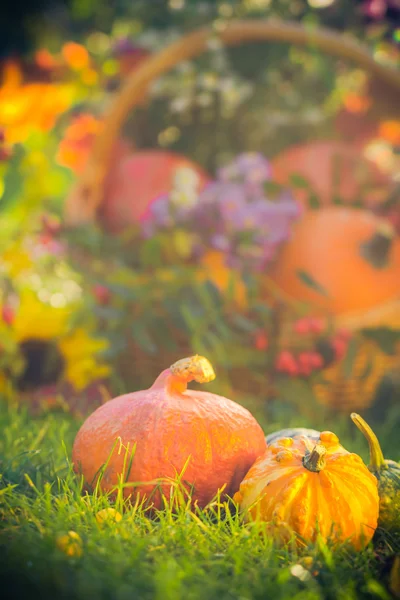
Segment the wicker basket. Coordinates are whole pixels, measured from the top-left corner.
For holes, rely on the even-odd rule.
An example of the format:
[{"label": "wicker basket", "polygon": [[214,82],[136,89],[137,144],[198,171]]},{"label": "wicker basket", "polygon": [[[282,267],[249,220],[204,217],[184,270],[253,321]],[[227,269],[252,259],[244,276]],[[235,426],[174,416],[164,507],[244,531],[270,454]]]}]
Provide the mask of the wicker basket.
[{"label": "wicker basket", "polygon": [[379,403],[378,387],[384,376],[392,371],[400,371],[400,354],[389,355],[384,353],[373,341],[365,340],[360,345],[353,363],[350,376],[346,375],[343,363],[336,364],[324,370],[320,381],[314,384],[313,389],[317,400],[322,404],[329,407],[333,407],[337,410],[347,413],[356,410],[364,410],[370,407],[375,401]]},{"label": "wicker basket", "polygon": [[[197,57],[208,50],[210,40],[217,35],[224,45],[233,46],[257,41],[283,42],[312,48],[354,63],[369,73],[386,91],[386,97],[392,97],[394,106],[400,99],[400,72],[377,62],[365,47],[348,37],[324,28],[307,28],[300,24],[269,20],[247,21],[229,21],[217,30],[212,26],[203,28],[186,35],[157,54],[149,57],[133,72],[129,75],[113,102],[105,119],[103,128],[96,140],[84,172],[71,191],[66,203],[65,218],[66,224],[73,225],[94,221],[101,210],[103,198],[104,183],[111,161],[112,149],[122,126],[129,114],[143,102],[149,85],[156,79],[180,63]],[[353,382],[344,384],[340,369],[332,366],[326,373],[329,384],[329,394],[324,386],[315,386],[316,395],[323,403],[334,404],[342,407],[359,406],[359,402],[353,403],[355,397],[361,394],[364,398],[363,403],[368,404],[382,375],[394,365],[394,358],[381,353],[374,369],[374,378],[369,381],[367,393],[362,386],[362,378],[355,372]],[[363,327],[377,326],[400,327],[400,300],[366,314],[347,315],[337,319],[337,325],[357,330]],[[267,296],[272,303],[278,302],[283,306],[280,336],[287,337],[290,333],[294,319],[304,312],[304,306],[283,295],[272,283],[265,279]],[[239,384],[245,385],[246,392],[261,394],[268,391],[268,385],[261,391],[259,380],[254,387],[241,376]],[[139,364],[148,360],[140,352],[134,345],[127,369],[131,369],[132,362]],[[361,346],[357,369],[363,364],[365,351]],[[185,340],[182,345],[183,354],[188,350]],[[149,363],[161,362],[149,359]],[[171,356],[171,361],[175,360],[177,356]],[[366,349],[370,353],[370,343]]]}]

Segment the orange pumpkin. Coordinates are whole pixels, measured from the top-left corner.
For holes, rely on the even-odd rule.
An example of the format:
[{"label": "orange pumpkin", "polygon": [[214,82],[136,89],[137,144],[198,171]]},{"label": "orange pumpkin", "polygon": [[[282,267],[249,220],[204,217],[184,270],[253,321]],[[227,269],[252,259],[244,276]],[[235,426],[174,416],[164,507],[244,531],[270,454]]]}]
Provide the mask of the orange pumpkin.
[{"label": "orange pumpkin", "polygon": [[247,474],[234,498],[247,518],[266,521],[270,531],[282,541],[288,540],[281,532],[295,534],[298,542],[314,542],[319,535],[323,540],[337,543],[349,541],[357,548],[363,547],[371,540],[377,526],[379,507],[377,481],[358,455],[350,453],[341,446],[336,435],[330,432],[321,432],[318,440],[304,436],[296,438],[281,438],[272,443],[263,455],[255,463]]},{"label": "orange pumpkin", "polygon": [[[95,484],[101,466],[106,465],[100,484],[104,491],[112,491],[122,476],[133,486],[124,488],[125,497],[131,496],[145,498],[159,508],[163,505],[160,490],[168,496],[172,484],[166,478],[175,478],[185,469],[183,479],[189,487],[193,486],[192,499],[202,508],[225,486],[225,493],[231,495],[238,490],[240,482],[257,457],[263,453],[266,447],[263,431],[251,414],[243,407],[226,398],[200,391],[187,390],[187,382],[194,381],[204,383],[213,380],[215,376],[212,366],[205,357],[196,356],[181,360],[162,372],[150,389],[124,395],[108,402],[95,411],[86,421],[78,432],[73,447],[72,458],[76,472],[83,474],[84,480],[89,486]],[[128,471],[129,458],[124,451],[129,447],[128,454],[134,452],[132,464]]]},{"label": "orange pumpkin", "polygon": [[[292,237],[282,249],[280,256],[271,270],[270,276],[279,287],[292,299],[312,305],[314,309],[335,315],[349,315],[365,311],[371,311],[400,298],[400,238],[394,238],[390,225],[367,211],[333,206],[306,213],[300,222],[294,226]],[[313,284],[318,284],[319,290],[309,283],[311,278]]]},{"label": "orange pumpkin", "polygon": [[[365,203],[378,203],[388,195],[384,193],[389,183],[388,177],[380,171],[374,163],[362,157],[359,147],[353,147],[344,142],[330,140],[326,141],[314,141],[289,147],[272,160],[272,168],[273,178],[276,182],[291,187],[290,178],[292,174],[298,174],[308,181],[310,185],[317,195],[320,202],[324,205],[332,204],[334,196],[338,196],[345,203],[353,202],[361,197]],[[295,198],[305,205],[308,195],[307,191],[295,188]]]}]

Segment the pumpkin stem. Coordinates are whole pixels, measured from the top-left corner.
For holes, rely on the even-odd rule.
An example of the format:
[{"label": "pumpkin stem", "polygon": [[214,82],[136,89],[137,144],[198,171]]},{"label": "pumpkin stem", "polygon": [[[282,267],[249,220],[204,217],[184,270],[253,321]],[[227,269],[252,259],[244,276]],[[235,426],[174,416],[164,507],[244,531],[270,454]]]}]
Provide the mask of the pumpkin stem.
[{"label": "pumpkin stem", "polygon": [[170,368],[172,375],[180,380],[186,389],[186,384],[192,381],[199,383],[207,383],[213,381],[215,378],[215,372],[210,362],[203,356],[196,355],[182,359],[174,363]]},{"label": "pumpkin stem", "polygon": [[370,465],[371,470],[379,470],[383,468],[387,468],[387,466],[377,437],[371,428],[361,416],[356,413],[351,413],[350,417],[360,431],[361,431],[368,441],[370,453]]},{"label": "pumpkin stem", "polygon": [[379,225],[375,233],[371,239],[361,245],[360,250],[361,255],[374,267],[378,269],[386,267],[389,261],[389,255],[395,234],[394,227],[389,222],[383,221]]},{"label": "pumpkin stem", "polygon": [[326,463],[325,459],[326,449],[324,445],[318,443],[314,446],[313,450],[304,456],[302,461],[304,467],[310,471],[318,473],[324,468]]}]

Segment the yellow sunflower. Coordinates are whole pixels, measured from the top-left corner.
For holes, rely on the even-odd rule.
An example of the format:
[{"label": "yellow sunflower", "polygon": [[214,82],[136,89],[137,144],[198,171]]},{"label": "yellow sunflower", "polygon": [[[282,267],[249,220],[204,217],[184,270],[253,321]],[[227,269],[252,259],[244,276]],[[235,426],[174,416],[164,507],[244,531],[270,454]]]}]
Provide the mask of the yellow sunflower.
[{"label": "yellow sunflower", "polygon": [[43,303],[32,290],[21,290],[14,316],[9,326],[11,334],[15,341],[22,359],[22,367],[13,383],[17,392],[36,391],[42,387],[67,382],[77,391],[81,391],[95,381],[107,378],[110,372],[109,366],[102,361],[99,354],[109,346],[106,340],[94,337],[91,329],[80,326],[75,328],[70,326],[71,316],[78,306],[55,307],[50,303]]}]

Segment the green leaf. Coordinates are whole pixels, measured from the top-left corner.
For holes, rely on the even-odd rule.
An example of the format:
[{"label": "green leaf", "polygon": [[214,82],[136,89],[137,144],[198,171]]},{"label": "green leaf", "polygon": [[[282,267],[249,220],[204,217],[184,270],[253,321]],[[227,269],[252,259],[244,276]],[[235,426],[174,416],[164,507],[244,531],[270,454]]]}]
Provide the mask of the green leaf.
[{"label": "green leaf", "polygon": [[357,356],[361,341],[356,338],[352,338],[349,343],[347,351],[342,363],[341,368],[342,373],[345,379],[349,379],[352,375],[353,370],[354,362]]},{"label": "green leaf", "polygon": [[6,171],[4,177],[4,191],[0,198],[0,210],[3,211],[12,208],[18,200],[19,203],[24,200],[21,197],[21,193],[24,181],[20,171],[20,163],[25,153],[23,147],[18,144],[14,147],[12,156],[7,164]]},{"label": "green leaf", "polygon": [[212,357],[214,356],[219,365],[224,365],[226,358],[226,353],[225,346],[221,342],[220,338],[214,333],[210,331],[203,332],[198,338],[197,344],[203,349],[203,353],[207,355]]},{"label": "green leaf", "polygon": [[140,322],[136,322],[132,324],[132,332],[134,340],[144,351],[150,354],[155,354],[157,351],[157,347],[144,325]]},{"label": "green leaf", "polygon": [[366,364],[362,372],[358,377],[358,379],[363,380],[365,380],[372,374],[375,361],[375,358],[374,353],[371,348],[371,351]]},{"label": "green leaf", "polygon": [[219,308],[221,304],[218,289],[208,280],[203,283],[199,283],[194,289],[195,292],[198,298],[205,307],[207,311],[212,312]]},{"label": "green leaf", "polygon": [[100,356],[105,360],[113,359],[124,351],[127,347],[127,342],[123,339],[119,333],[118,334],[108,335],[107,337],[109,342],[109,346],[100,353]]},{"label": "green leaf", "polygon": [[269,319],[271,317],[272,309],[267,304],[263,303],[252,304],[252,311],[253,311],[264,317]]},{"label": "green leaf", "polygon": [[184,321],[189,331],[193,332],[197,330],[199,326],[199,320],[193,313],[192,306],[185,304],[181,304],[180,311]]},{"label": "green leaf", "polygon": [[289,178],[289,181],[292,186],[301,189],[305,189],[309,190],[311,189],[311,185],[309,181],[301,175],[297,173],[292,173]]},{"label": "green leaf", "polygon": [[[207,279],[201,284],[207,291],[207,292],[211,297],[215,306],[215,307],[219,307],[223,304],[223,300],[222,295],[219,289],[214,283],[213,281]],[[228,292],[228,291],[224,292],[224,296],[225,298]]]},{"label": "green leaf", "polygon": [[313,192],[311,192],[308,197],[308,204],[309,208],[313,210],[318,209],[321,207],[321,203],[319,199],[317,194]]},{"label": "green leaf", "polygon": [[297,275],[305,285],[306,285],[322,295],[327,296],[329,295],[325,289],[313,278],[310,274],[303,270],[297,270]]},{"label": "green leaf", "polygon": [[231,319],[234,324],[241,330],[249,333],[253,333],[258,327],[257,326],[252,320],[245,317],[245,316],[238,314],[234,314],[236,315],[232,315]]},{"label": "green leaf", "polygon": [[142,244],[140,251],[140,255],[141,263],[145,266],[155,267],[156,266],[162,266],[162,244],[158,238],[155,237],[148,240]]},{"label": "green leaf", "polygon": [[[107,306],[95,305],[93,308],[93,312],[96,317],[100,319],[104,319],[108,321],[111,320],[121,320],[125,313],[121,310],[112,306]],[[83,319],[86,317],[82,314],[81,317]]]},{"label": "green leaf", "polygon": [[382,327],[380,328],[366,328],[361,331],[361,334],[377,343],[381,350],[387,354],[392,355],[396,353],[396,346],[400,339],[400,330],[391,329],[391,328]]},{"label": "green leaf", "polygon": [[153,336],[159,347],[163,347],[171,351],[176,351],[178,347],[177,344],[173,338],[166,322],[165,318],[159,318],[153,321]]},{"label": "green leaf", "polygon": [[216,320],[214,324],[214,325],[216,332],[220,338],[220,339],[225,340],[231,340],[233,336],[233,332],[230,329],[222,319],[222,317],[217,319]]},{"label": "green leaf", "polygon": [[119,284],[106,282],[105,285],[113,295],[114,294],[125,300],[130,300],[137,299],[138,295],[137,289]]},{"label": "green leaf", "polygon": [[268,182],[264,182],[263,186],[265,193],[268,197],[268,199],[273,201],[275,198],[279,198],[279,197],[282,192],[283,186],[273,181],[266,181]]},{"label": "green leaf", "polygon": [[169,297],[163,298],[162,303],[163,307],[167,313],[167,317],[170,319],[172,324],[177,328],[182,330],[187,331],[187,327],[186,322],[182,314],[180,305],[175,298],[172,299]]},{"label": "green leaf", "polygon": [[224,295],[222,298],[222,294],[218,291],[219,295],[222,300],[224,299],[229,303],[233,303],[235,300],[236,287],[235,282],[235,277],[233,273],[230,273],[227,286],[224,293]]},{"label": "green leaf", "polygon": [[275,381],[275,386],[279,394],[279,397],[283,399],[292,405],[298,408],[300,414],[310,414],[315,411],[318,405],[314,395],[310,386],[307,382],[300,379],[282,378]]}]

